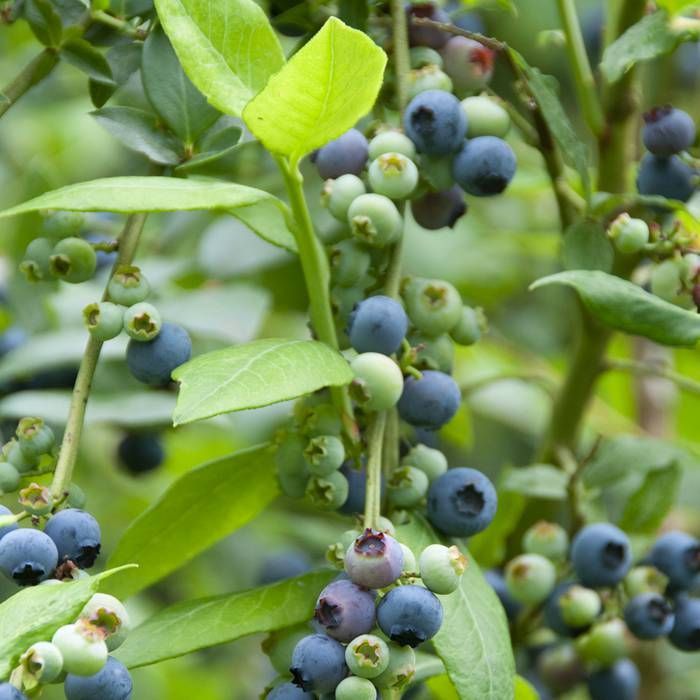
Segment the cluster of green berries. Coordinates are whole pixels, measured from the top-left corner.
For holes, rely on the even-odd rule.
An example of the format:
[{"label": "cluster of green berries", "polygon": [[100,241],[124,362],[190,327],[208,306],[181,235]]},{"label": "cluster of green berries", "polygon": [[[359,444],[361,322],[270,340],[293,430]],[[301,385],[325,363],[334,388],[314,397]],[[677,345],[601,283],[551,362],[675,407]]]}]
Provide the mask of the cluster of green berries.
[{"label": "cluster of green berries", "polygon": [[44,471],[50,471],[53,465],[55,438],[53,431],[40,417],[24,417],[19,421],[14,437],[3,445],[0,455],[0,493],[5,494],[12,493],[18,490],[22,476]]}]

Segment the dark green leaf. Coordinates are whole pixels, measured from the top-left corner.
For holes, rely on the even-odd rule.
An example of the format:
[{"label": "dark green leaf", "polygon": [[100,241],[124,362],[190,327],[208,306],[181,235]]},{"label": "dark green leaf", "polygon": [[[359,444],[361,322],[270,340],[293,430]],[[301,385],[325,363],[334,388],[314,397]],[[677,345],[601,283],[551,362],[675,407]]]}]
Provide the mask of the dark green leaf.
[{"label": "dark green leaf", "polygon": [[92,112],[92,116],[113,136],[128,148],[144,155],[155,163],[165,165],[174,165],[180,162],[181,158],[178,151],[180,146],[174,137],[158,128],[157,119],[151,114],[141,110],[130,107],[105,107],[105,108]]},{"label": "dark green leaf", "polygon": [[506,491],[510,491],[532,497],[554,500],[562,500],[567,496],[568,476],[564,471],[548,464],[537,464],[528,467],[510,468],[504,474],[501,481],[501,488]]},{"label": "dark green leaf", "polygon": [[54,7],[58,12],[62,20],[63,25],[67,27],[78,24],[85,16],[90,8],[90,0],[51,0]]},{"label": "dark green leaf", "polygon": [[564,236],[562,254],[564,267],[569,270],[581,269],[588,270],[600,270],[606,272],[611,272],[614,258],[614,249],[606,234],[605,230],[599,222],[585,220],[574,224],[567,229]]},{"label": "dark green leaf", "polygon": [[228,457],[207,463],[187,473],[172,484],[162,496],[131,524],[117,545],[108,562],[109,566],[117,566],[127,562],[139,563],[139,569],[125,573],[109,590],[119,597],[126,597],[156,582],[180,567],[219,540],[244,525],[264,509],[278,495],[278,489],[273,456],[275,451],[267,444],[242,451]]},{"label": "dark green leaf", "polygon": [[56,47],[60,44],[63,28],[60,16],[49,0],[26,0],[24,10],[24,16],[33,32],[39,41],[46,46],[52,47]]},{"label": "dark green leaf", "polygon": [[185,74],[166,35],[159,29],[150,34],[143,47],[142,77],[144,88],[151,105],[169,127],[187,144],[193,144],[205,130],[209,128],[219,117],[220,113],[208,104],[206,99],[192,83]]},{"label": "dark green leaf", "polygon": [[678,346],[694,346],[700,338],[700,315],[687,311],[667,302],[626,280],[598,271],[569,271],[548,276],[535,282],[530,289],[535,289],[551,284],[562,284],[574,288],[590,312],[601,322],[617,330],[645,337],[665,345]]},{"label": "dark green leaf", "polygon": [[269,632],[306,622],[313,616],[314,605],[320,591],[338,573],[333,571],[320,571],[253,590],[182,602],[161,611],[131,632],[125,643],[114,655],[127,666],[133,668],[156,663],[201,649],[229,642],[251,634]]},{"label": "dark green leaf", "polygon": [[103,83],[107,85],[114,85],[114,81],[110,65],[104,55],[84,39],[74,38],[64,43],[61,48],[61,56],[65,61],[84,73],[92,80],[99,83]]},{"label": "dark green leaf", "polygon": [[364,31],[366,31],[369,14],[369,4],[368,0],[339,0],[338,7],[338,15],[340,19],[351,27]]},{"label": "dark green leaf", "polygon": [[639,489],[628,500],[619,524],[621,528],[627,532],[638,534],[654,534],[668,513],[674,505],[682,477],[682,470],[676,462],[672,462],[667,467],[648,471]]},{"label": "dark green leaf", "polygon": [[186,175],[190,173],[213,176],[219,175],[228,176],[235,166],[234,154],[238,151],[242,129],[238,126],[233,125],[205,135],[199,146],[199,153],[176,168],[176,173]]},{"label": "dark green leaf", "polygon": [[107,83],[90,80],[89,84],[90,96],[94,106],[100,108],[107,102],[118,88],[126,83],[129,78],[138,70],[141,64],[142,44],[135,42],[124,44],[118,44],[110,48],[105,55],[111,69],[114,83]]},{"label": "dark green leaf", "polygon": [[494,519],[486,530],[470,538],[469,543],[469,550],[479,564],[486,569],[497,565],[505,559],[507,540],[516,527],[525,506],[526,501],[522,493],[499,488],[498,497],[498,508]]}]

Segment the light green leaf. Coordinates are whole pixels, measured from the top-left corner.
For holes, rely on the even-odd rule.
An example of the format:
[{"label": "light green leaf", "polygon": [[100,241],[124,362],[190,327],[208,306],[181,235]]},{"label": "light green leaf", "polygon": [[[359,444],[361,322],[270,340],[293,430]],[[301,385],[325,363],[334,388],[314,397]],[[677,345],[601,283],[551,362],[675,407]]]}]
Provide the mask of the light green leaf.
[{"label": "light green leaf", "polygon": [[136,562],[140,569],[125,574],[109,588],[111,592],[120,597],[127,597],[158,581],[180,567],[219,540],[244,525],[264,509],[279,494],[273,456],[275,451],[268,445],[260,445],[205,464],[185,474],[171,485],[164,494],[130,525],[117,545],[108,562],[108,566],[117,566],[125,562]]},{"label": "light green leaf", "polygon": [[338,19],[331,17],[311,40],[295,54],[282,70],[271,78],[268,84],[245,108],[243,116],[248,127],[271,152],[297,159],[345,132],[372,108],[379,90],[387,58],[384,52],[364,33],[346,26]]},{"label": "light green leaf", "polygon": [[[444,613],[443,625],[433,640],[435,651],[444,663],[447,673],[461,700],[513,700],[515,667],[506,617],[498,598],[483,577],[477,565],[469,554],[469,563],[458,590],[447,596],[441,596]],[[417,556],[425,546],[440,540],[425,520],[417,516],[408,523],[397,528],[398,539],[412,549]]]},{"label": "light green leaf", "polygon": [[222,349],[198,356],[181,366],[173,373],[173,378],[181,384],[173,420],[175,426],[224,413],[259,407],[299,397],[327,386],[347,385],[354,377],[348,363],[340,354],[321,342],[308,340],[264,339],[244,345]]},{"label": "light green leaf", "polygon": [[687,311],[667,302],[624,279],[598,271],[569,271],[548,276],[537,281],[531,286],[531,290],[552,284],[562,284],[574,288],[589,311],[601,322],[617,330],[645,337],[665,345],[676,346],[694,346],[700,338],[700,315]]},{"label": "light green leaf", "polygon": [[607,236],[603,227],[599,222],[583,220],[572,225],[566,230],[563,240],[562,258],[564,267],[569,270],[579,269],[611,271],[614,258],[614,250],[610,241]]},{"label": "light green leaf", "polygon": [[294,253],[298,252],[296,241],[293,234],[289,229],[282,209],[271,201],[262,201],[252,205],[237,208],[229,213],[245,224],[260,237],[272,244]]},{"label": "light green leaf", "polygon": [[538,464],[530,466],[507,469],[501,480],[501,488],[506,491],[510,491],[532,497],[554,500],[562,500],[567,496],[568,475],[563,471],[549,464]]},{"label": "light green leaf", "polygon": [[338,573],[328,570],[311,573],[268,586],[242,592],[182,602],[164,609],[131,632],[125,643],[115,652],[115,656],[130,668],[144,666],[238,639],[247,635],[272,631],[308,621],[313,615],[314,605],[320,591]]},{"label": "light green leaf", "polygon": [[522,676],[518,675],[515,680],[515,693],[514,700],[539,700],[540,696],[533,686],[526,680]]},{"label": "light green leaf", "polygon": [[261,7],[252,0],[154,0],[160,20],[187,75],[215,108],[238,117],[248,101],[266,85],[270,76],[284,65],[284,56],[278,39]]},{"label": "light green leaf", "polygon": [[58,627],[75,621],[85,604],[98,589],[103,580],[130,567],[124,566],[72,582],[66,582],[60,585],[25,588],[11,596],[0,605],[0,679],[7,679],[11,671],[17,664],[20,656],[35,642],[49,640]]}]

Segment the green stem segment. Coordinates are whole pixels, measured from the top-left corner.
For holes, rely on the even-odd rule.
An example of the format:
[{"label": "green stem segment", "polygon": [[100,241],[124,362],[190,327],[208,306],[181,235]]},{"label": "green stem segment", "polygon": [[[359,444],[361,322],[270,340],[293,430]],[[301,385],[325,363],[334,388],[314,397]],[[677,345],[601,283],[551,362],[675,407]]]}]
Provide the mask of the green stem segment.
[{"label": "green stem segment", "polygon": [[367,432],[367,473],[366,494],[364,518],[364,527],[376,529],[381,513],[381,487],[383,446],[387,415],[386,410],[372,415]]},{"label": "green stem segment", "polygon": [[[86,408],[94,375],[103,343],[91,336],[88,341],[82,358],[72,395],[64,434],[51,487],[52,498],[56,501],[61,499],[70,484],[83,428]],[[136,214],[129,217],[120,238],[118,255],[113,271],[120,265],[130,264],[133,259],[147,215],[143,214]]]},{"label": "green stem segment", "polygon": [[391,0],[392,33],[394,66],[396,77],[398,103],[401,112],[408,101],[407,79],[410,69],[410,60],[407,21],[403,0]]},{"label": "green stem segment", "polygon": [[55,49],[46,48],[33,59],[13,80],[0,91],[0,118],[4,115],[24,94],[50,74],[59,61],[59,56]]}]

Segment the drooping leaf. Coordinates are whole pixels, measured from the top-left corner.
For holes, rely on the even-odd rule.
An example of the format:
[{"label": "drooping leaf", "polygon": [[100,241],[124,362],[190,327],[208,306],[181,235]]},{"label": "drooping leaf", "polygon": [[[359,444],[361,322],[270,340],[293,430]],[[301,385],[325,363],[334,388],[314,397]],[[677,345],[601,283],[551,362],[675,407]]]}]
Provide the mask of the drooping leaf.
[{"label": "drooping leaf", "polygon": [[60,43],[62,36],[63,28],[61,18],[59,14],[49,0],[25,0],[24,9],[24,17],[35,35],[40,42],[46,46],[51,47],[57,47]]},{"label": "drooping leaf", "polygon": [[125,562],[136,562],[140,568],[124,574],[109,589],[117,596],[126,597],[154,583],[180,567],[219,540],[244,525],[264,509],[278,494],[273,455],[274,451],[268,444],[243,450],[228,457],[207,463],[185,474],[171,485],[162,496],[131,524],[118,543],[109,560],[109,566],[117,566]]},{"label": "drooping leaf", "polygon": [[537,464],[532,466],[508,469],[504,474],[501,480],[501,488],[506,491],[510,491],[527,496],[545,499],[558,500],[564,499],[567,494],[568,476],[564,471],[548,464]]},{"label": "drooping leaf", "polygon": [[219,0],[212,2],[205,0],[154,0],[160,20],[187,75],[213,106],[225,113],[238,117],[249,100],[266,85],[269,78],[283,66],[284,58],[279,41],[261,7],[252,0]]},{"label": "drooping leaf", "polygon": [[562,284],[574,288],[589,311],[601,322],[617,330],[645,337],[665,345],[676,346],[694,346],[700,338],[700,315],[687,311],[665,301],[629,281],[600,271],[568,271],[548,276],[536,281],[530,288],[535,289],[552,284]]},{"label": "drooping leaf", "polygon": [[251,634],[274,631],[307,621],[311,618],[318,593],[337,573],[326,569],[264,587],[236,593],[182,602],[162,610],[131,632],[125,643],[114,653],[118,659],[131,668],[149,665],[205,648],[229,642]]},{"label": "drooping leaf", "polygon": [[181,384],[173,421],[176,426],[224,413],[259,407],[295,398],[328,386],[340,386],[348,383],[354,378],[348,363],[340,354],[321,342],[309,340],[261,339],[247,344],[215,351],[198,356],[176,369],[172,377]]},{"label": "drooping leaf", "polygon": [[569,270],[581,269],[590,270],[600,270],[606,272],[611,272],[614,258],[614,250],[610,241],[606,235],[604,228],[599,222],[585,220],[574,224],[566,230],[563,240],[562,256],[564,267]]},{"label": "drooping leaf", "polygon": [[30,587],[19,591],[0,604],[0,679],[6,679],[22,654],[35,642],[49,640],[58,627],[75,621],[81,610],[94,593],[99,589],[103,580],[129,568],[125,566],[118,569],[111,569],[89,577],[59,585]]},{"label": "drooping leaf", "polygon": [[336,18],[330,18],[316,35],[276,74],[272,77],[267,85],[245,108],[243,116],[248,127],[271,152],[297,159],[345,132],[371,109],[379,90],[387,58],[385,53],[363,32],[349,28]]},{"label": "drooping leaf", "polygon": [[108,85],[114,85],[114,82],[110,64],[102,53],[88,42],[83,39],[77,38],[73,38],[63,43],[61,50],[61,55],[63,59],[88,76],[91,80]]},{"label": "drooping leaf", "polygon": [[[447,596],[441,596],[444,613],[442,628],[432,640],[436,652],[443,662],[449,677],[461,700],[509,700],[513,698],[515,669],[507,623],[504,611],[494,592],[485,580],[473,558],[468,555],[469,563],[458,590]],[[399,540],[409,546],[417,556],[425,546],[440,540],[425,520],[417,516],[408,523],[397,528]]]}]

